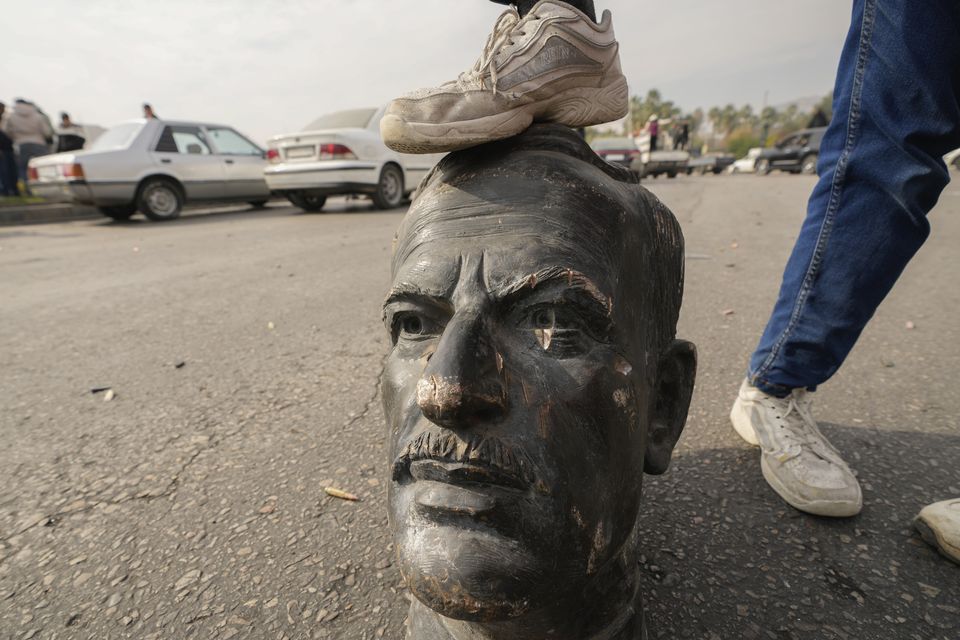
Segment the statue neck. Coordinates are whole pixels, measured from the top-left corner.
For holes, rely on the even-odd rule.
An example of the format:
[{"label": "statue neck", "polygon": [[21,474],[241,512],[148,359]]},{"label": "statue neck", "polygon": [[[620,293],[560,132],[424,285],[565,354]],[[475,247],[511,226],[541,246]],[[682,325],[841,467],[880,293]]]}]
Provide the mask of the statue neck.
[{"label": "statue neck", "polygon": [[542,640],[546,630],[553,630],[549,637],[559,640],[647,640],[642,604],[635,574],[614,588],[598,592],[594,587],[581,595],[588,604],[585,608],[582,601],[578,606],[565,602],[508,621],[488,622],[470,622],[445,618],[414,598],[406,623],[408,640]]}]

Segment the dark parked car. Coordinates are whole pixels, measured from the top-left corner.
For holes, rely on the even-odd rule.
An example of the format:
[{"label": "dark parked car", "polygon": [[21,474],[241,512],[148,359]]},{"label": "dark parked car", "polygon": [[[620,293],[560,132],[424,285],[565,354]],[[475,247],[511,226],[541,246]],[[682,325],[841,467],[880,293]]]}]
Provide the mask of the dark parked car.
[{"label": "dark parked car", "polygon": [[608,162],[630,168],[631,164],[635,158],[639,157],[640,152],[633,138],[625,137],[619,137],[615,138],[599,138],[594,140],[591,145],[595,152],[603,159]]},{"label": "dark parked car", "polygon": [[765,175],[774,170],[779,170],[795,173],[815,174],[820,146],[826,127],[801,130],[782,139],[772,148],[764,149],[756,162],[756,174]]}]

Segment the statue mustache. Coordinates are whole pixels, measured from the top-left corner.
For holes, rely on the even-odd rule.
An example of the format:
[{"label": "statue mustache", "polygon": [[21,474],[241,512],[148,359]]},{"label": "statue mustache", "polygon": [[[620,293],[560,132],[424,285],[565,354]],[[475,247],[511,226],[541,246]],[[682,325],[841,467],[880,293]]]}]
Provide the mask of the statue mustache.
[{"label": "statue mustache", "polygon": [[439,433],[432,431],[424,431],[409,442],[401,454],[397,456],[393,466],[393,479],[398,482],[408,471],[411,463],[421,460],[431,460],[440,462],[468,464],[486,468],[511,478],[527,486],[534,486],[538,483],[534,465],[525,452],[493,436],[473,435],[465,439],[452,432]]}]

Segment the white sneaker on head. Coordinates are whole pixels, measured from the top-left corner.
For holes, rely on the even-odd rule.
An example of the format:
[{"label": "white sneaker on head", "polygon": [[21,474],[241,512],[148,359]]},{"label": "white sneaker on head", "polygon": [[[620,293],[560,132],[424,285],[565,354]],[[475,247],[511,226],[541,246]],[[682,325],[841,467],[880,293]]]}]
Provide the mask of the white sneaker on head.
[{"label": "white sneaker on head", "polygon": [[930,505],[921,510],[914,522],[916,527],[925,541],[936,548],[946,557],[960,565],[960,499],[952,499]]},{"label": "white sneaker on head", "polygon": [[770,396],[744,380],[730,415],[735,430],[747,442],[761,447],[761,470],[768,484],[790,505],[805,512],[821,516],[846,517],[858,514],[862,508],[862,492],[856,477],[837,451],[821,433],[811,413],[812,400],[807,390],[795,389],[786,399]]},{"label": "white sneaker on head", "polygon": [[517,135],[536,121],[557,123],[576,128],[609,122],[623,117],[628,112],[628,86],[622,71],[610,11],[605,11],[598,25],[569,4],[552,0],[541,0],[522,19],[513,7],[501,15],[480,57],[473,68],[461,74],[458,79],[436,87],[417,90],[392,101],[381,121],[381,134],[385,144],[396,151],[408,153],[431,153],[457,150]]}]

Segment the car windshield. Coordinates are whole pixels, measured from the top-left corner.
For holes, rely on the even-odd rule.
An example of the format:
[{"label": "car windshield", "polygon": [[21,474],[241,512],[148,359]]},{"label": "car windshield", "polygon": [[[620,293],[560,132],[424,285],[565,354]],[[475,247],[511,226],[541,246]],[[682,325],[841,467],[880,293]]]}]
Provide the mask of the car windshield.
[{"label": "car windshield", "polygon": [[320,117],[308,124],[303,130],[310,131],[325,129],[360,128],[366,128],[371,119],[377,111],[377,109],[355,109],[332,113]]},{"label": "car windshield", "polygon": [[146,123],[142,122],[132,122],[118,125],[112,127],[98,137],[89,150],[95,151],[114,150],[127,148]]},{"label": "car windshield", "polygon": [[632,149],[636,147],[632,139],[628,138],[601,138],[593,141],[592,147],[598,151],[618,149],[616,150]]}]

